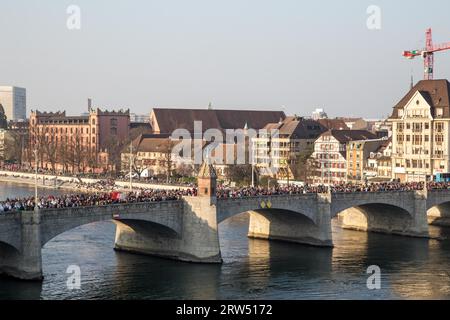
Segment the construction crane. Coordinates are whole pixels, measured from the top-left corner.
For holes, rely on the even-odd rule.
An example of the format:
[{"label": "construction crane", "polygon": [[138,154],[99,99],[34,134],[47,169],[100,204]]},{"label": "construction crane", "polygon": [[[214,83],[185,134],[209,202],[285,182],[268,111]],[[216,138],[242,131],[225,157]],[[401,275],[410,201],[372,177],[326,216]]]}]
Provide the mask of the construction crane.
[{"label": "construction crane", "polygon": [[403,56],[409,59],[413,59],[416,57],[421,56],[424,60],[424,80],[433,80],[434,76],[434,54],[441,51],[450,50],[450,42],[438,45],[433,45],[432,34],[432,29],[430,28],[426,30],[426,44],[425,49],[421,50],[403,51]]}]

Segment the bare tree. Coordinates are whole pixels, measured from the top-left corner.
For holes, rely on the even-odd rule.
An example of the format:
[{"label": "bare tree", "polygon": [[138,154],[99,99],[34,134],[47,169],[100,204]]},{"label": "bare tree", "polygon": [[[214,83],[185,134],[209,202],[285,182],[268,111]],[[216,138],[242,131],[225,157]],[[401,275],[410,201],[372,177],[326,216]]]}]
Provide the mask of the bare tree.
[{"label": "bare tree", "polygon": [[173,158],[173,154],[172,152],[173,148],[176,144],[176,142],[171,140],[172,139],[167,139],[163,146],[163,152],[164,150],[163,157],[163,166],[165,167],[166,175],[166,182],[169,183],[171,176],[172,178],[172,173],[175,168],[174,167]]}]

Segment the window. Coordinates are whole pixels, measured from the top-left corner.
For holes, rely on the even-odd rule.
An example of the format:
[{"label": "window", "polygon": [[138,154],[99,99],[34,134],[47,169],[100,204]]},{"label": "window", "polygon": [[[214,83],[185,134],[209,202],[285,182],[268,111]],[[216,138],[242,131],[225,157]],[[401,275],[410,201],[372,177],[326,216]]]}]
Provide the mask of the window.
[{"label": "window", "polygon": [[117,135],[117,128],[113,127],[112,127],[110,131],[111,135]]},{"label": "window", "polygon": [[435,136],[435,140],[437,144],[442,144],[444,140],[444,136],[440,134]]},{"label": "window", "polygon": [[436,108],[436,116],[438,117],[442,117],[443,115],[443,108]]},{"label": "window", "polygon": [[444,128],[444,124],[440,122],[439,122],[435,124],[435,128],[437,132],[443,132]]}]

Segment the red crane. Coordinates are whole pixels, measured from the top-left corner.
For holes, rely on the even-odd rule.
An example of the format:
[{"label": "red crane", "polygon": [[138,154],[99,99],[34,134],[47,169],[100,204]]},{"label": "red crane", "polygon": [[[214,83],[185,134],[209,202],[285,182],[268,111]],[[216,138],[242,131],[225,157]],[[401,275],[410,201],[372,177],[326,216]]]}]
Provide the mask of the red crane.
[{"label": "red crane", "polygon": [[403,56],[409,59],[413,59],[418,56],[422,56],[424,60],[424,80],[433,80],[434,76],[434,53],[447,50],[450,50],[450,42],[438,45],[433,45],[432,36],[432,28],[426,30],[426,45],[425,49],[421,50],[404,51]]}]

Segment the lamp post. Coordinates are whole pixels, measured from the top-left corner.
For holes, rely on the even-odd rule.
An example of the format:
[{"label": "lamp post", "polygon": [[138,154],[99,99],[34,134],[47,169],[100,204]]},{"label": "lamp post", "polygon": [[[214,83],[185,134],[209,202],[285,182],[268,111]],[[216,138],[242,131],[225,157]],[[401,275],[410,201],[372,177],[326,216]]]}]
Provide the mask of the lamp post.
[{"label": "lamp post", "polygon": [[36,145],[34,150],[35,162],[35,200],[35,211],[38,211],[38,201],[39,203],[38,196],[38,151]]},{"label": "lamp post", "polygon": [[132,177],[132,169],[133,153],[133,149],[132,142],[130,142],[130,149],[129,164],[130,162],[129,169],[129,179],[130,177],[129,186],[130,192],[134,191],[133,190],[132,182],[133,184]]}]

